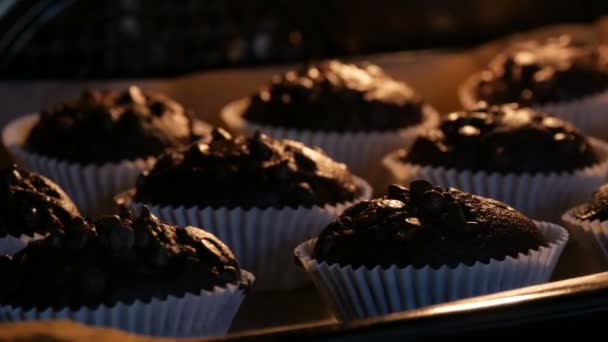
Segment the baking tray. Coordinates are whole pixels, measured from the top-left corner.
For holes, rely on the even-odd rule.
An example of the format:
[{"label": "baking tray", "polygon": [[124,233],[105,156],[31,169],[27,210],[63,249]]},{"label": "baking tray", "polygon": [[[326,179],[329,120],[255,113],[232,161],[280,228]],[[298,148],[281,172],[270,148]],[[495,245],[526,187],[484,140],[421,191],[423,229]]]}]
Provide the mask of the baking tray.
[{"label": "baking tray", "polygon": [[[548,329],[566,329],[572,325],[563,322],[580,322],[571,327],[586,325],[585,318],[594,319],[600,317],[608,308],[608,273],[600,273],[592,276],[577,278],[424,308],[372,319],[346,323],[337,322],[314,288],[310,287],[287,292],[251,293],[245,299],[227,336],[211,338],[217,340],[284,339],[371,340],[401,338],[422,338],[474,334],[509,334],[521,331],[522,327],[539,332]],[[289,69],[291,64],[261,68],[221,70],[165,79],[16,82],[0,82],[0,98],[3,104],[0,110],[0,125],[25,113],[34,112],[45,106],[75,97],[85,88],[119,89],[136,83],[145,88],[164,92],[182,102],[211,124],[220,124],[218,113],[226,102],[248,95],[274,74]],[[459,109],[456,90],[459,83],[487,63],[488,59],[502,49],[509,41],[567,33],[579,39],[605,41],[608,36],[607,21],[601,20],[593,25],[562,25],[508,37],[476,48],[457,51],[436,50],[393,53],[352,58],[377,63],[397,78],[405,80],[422,93],[428,101],[444,113]],[[0,342],[5,337],[17,337],[21,340],[35,339],[58,340],[106,340],[128,339],[133,341],[166,340],[137,337],[109,329],[92,328],[69,322],[29,322],[21,323],[0,324]],[[0,163],[5,164],[9,161],[4,153],[0,158]]]}]

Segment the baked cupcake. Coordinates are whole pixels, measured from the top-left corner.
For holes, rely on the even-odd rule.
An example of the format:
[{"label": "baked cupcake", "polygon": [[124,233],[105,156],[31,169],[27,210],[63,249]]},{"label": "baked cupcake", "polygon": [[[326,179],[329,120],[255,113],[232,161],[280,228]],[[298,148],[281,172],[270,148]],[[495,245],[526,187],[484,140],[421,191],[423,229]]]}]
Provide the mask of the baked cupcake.
[{"label": "baked cupcake", "polygon": [[75,201],[83,212],[88,215],[98,214],[110,211],[112,207],[112,196],[133,186],[138,173],[152,165],[156,156],[169,149],[189,144],[200,138],[205,128],[203,124],[195,122],[182,106],[164,95],[156,93],[144,93],[138,87],[132,86],[123,91],[86,91],[75,101],[47,108],[40,113],[26,116],[13,121],[6,126],[3,132],[3,141],[13,158],[19,163],[56,181]]},{"label": "baked cupcake", "polygon": [[559,219],[559,215],[572,206],[584,200],[603,182],[608,172],[608,148],[606,143],[583,135],[571,124],[551,115],[515,104],[492,106],[481,105],[477,108],[451,113],[443,119],[438,129],[432,130],[420,136],[409,149],[402,149],[391,153],[385,157],[384,164],[390,171],[396,183],[407,184],[415,179],[425,179],[442,186],[453,186],[466,191],[505,202],[533,218],[552,221]]},{"label": "baked cupcake", "polygon": [[608,116],[604,114],[608,99],[608,49],[601,45],[577,43],[567,36],[560,36],[541,41],[528,41],[515,44],[493,59],[486,70],[472,76],[463,84],[460,90],[461,103],[467,108],[474,106],[480,101],[492,104],[515,102],[531,106],[551,113],[571,122],[586,134],[601,137],[608,137]]},{"label": "baked cupcake", "polygon": [[587,202],[579,205],[569,210],[563,214],[562,219],[572,238],[569,242],[564,252],[564,258],[560,263],[558,269],[560,278],[581,276],[601,272],[608,271],[608,184],[604,184],[588,198]]},{"label": "baked cupcake", "polygon": [[347,164],[352,171],[369,179],[375,178],[381,155],[410,143],[419,131],[436,124],[438,117],[437,112],[406,84],[390,77],[376,64],[348,64],[335,60],[328,60],[313,64],[307,64],[298,69],[274,76],[271,81],[250,97],[230,103],[222,110],[222,118],[231,130],[244,134],[250,134],[258,130],[276,138],[286,138],[300,141],[310,146],[318,146],[336,160]]},{"label": "baked cupcake", "polygon": [[42,238],[48,234],[63,229],[66,223],[70,222],[73,218],[79,216],[79,211],[71,200],[60,187],[48,179],[38,174],[21,169],[15,165],[0,169],[0,255],[13,255],[31,241]]},{"label": "baked cupcake", "polygon": [[153,168],[140,176],[134,189],[116,197],[118,206],[128,206],[135,210],[146,204],[161,219],[180,225],[202,226],[208,228],[231,248],[244,267],[257,275],[256,289],[262,290],[295,288],[306,284],[307,278],[292,262],[291,254],[297,243],[315,235],[328,223],[340,214],[343,209],[354,202],[371,197],[371,188],[366,182],[352,175],[345,165],[334,161],[322,152],[295,141],[273,139],[257,132],[253,137],[233,137],[221,129],[213,129],[211,143],[197,143],[162,156]]},{"label": "baked cupcake", "polygon": [[134,333],[153,336],[188,337],[225,333],[253,279],[252,275],[240,268],[229,248],[211,234],[194,227],[178,227],[162,223],[145,208],[138,218],[111,216],[101,217],[89,223],[79,218],[66,225],[65,230],[56,232],[44,239],[33,242],[12,257],[0,257],[0,275],[3,280],[0,286],[0,311],[8,321],[66,319],[92,325],[118,328]]},{"label": "baked cupcake", "polygon": [[423,180],[416,180],[407,188],[391,185],[386,196],[359,203],[345,210],[341,216],[326,227],[318,237],[305,242],[295,249],[295,256],[312,278],[315,284],[334,309],[338,318],[343,321],[371,317],[454,300],[538,284],[548,281],[561,252],[568,239],[568,232],[563,228],[550,223],[533,221],[514,209],[498,201],[470,194],[453,188],[445,189]]}]

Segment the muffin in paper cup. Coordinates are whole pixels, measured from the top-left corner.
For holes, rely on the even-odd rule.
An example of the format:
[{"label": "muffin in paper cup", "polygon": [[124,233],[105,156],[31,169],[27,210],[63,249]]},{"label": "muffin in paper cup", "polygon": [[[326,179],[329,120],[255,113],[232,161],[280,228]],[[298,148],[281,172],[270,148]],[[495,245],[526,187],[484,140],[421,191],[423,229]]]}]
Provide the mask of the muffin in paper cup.
[{"label": "muffin in paper cup", "polygon": [[548,112],[571,122],[587,135],[603,138],[608,137],[608,119],[605,108],[608,103],[608,70],[604,67],[608,61],[608,55],[604,46],[593,44],[574,42],[567,36],[551,37],[544,41],[524,41],[512,45],[491,60],[486,70],[473,74],[462,83],[458,90],[461,103],[465,108],[473,107],[482,100],[492,104],[511,102],[524,103],[540,110]]},{"label": "muffin in paper cup", "polygon": [[[246,293],[255,279],[251,273],[239,268],[230,251],[214,236],[197,228],[167,226],[145,210],[141,216],[134,220],[109,216],[96,219],[91,224],[81,220],[66,229],[65,234],[54,234],[38,242],[29,245],[13,257],[12,265],[4,260],[2,272],[11,272],[14,276],[13,283],[5,279],[4,292],[0,305],[0,320],[7,322],[66,319],[89,325],[114,328],[141,335],[164,337],[196,337],[226,334]],[[164,258],[141,259],[149,252],[143,244],[155,247],[154,239],[159,241]],[[37,285],[28,283],[47,277],[52,273],[56,281],[42,280],[46,288],[43,294],[27,295]],[[147,271],[130,271],[129,263],[137,263]],[[163,269],[177,267],[181,276]],[[138,254],[138,258],[130,260],[128,251]],[[35,270],[49,274],[32,275]],[[201,284],[217,284],[208,289]],[[39,268],[44,265],[51,271],[43,271]],[[75,271],[63,270],[67,266],[72,267]],[[94,230],[86,225],[94,225]]]},{"label": "muffin in paper cup", "polygon": [[112,196],[133,186],[138,175],[143,171],[151,167],[155,161],[154,157],[98,165],[74,163],[44,156],[27,150],[24,146],[27,135],[31,129],[38,121],[39,114],[30,114],[10,122],[3,130],[3,143],[12,158],[16,163],[36,172],[42,174],[56,182],[66,191],[75,202],[83,213],[90,216],[102,213],[109,213],[112,209]]},{"label": "muffin in paper cup", "polygon": [[4,184],[0,188],[0,256],[7,255],[13,255],[33,241],[42,239],[50,233],[63,230],[66,224],[80,215],[76,206],[66,193],[55,183],[49,179],[37,173],[28,171],[13,164],[0,170],[0,183]]},{"label": "muffin in paper cup", "polygon": [[[601,138],[608,137],[608,114],[606,109],[608,105],[608,91],[603,91],[574,99],[550,102],[539,104],[532,104],[531,107],[541,111],[551,113],[559,117],[572,123],[581,130],[585,134]],[[461,104],[465,108],[473,108],[478,105],[481,101],[475,94],[475,90],[481,79],[481,73],[477,73],[466,79],[459,87],[458,92]]]},{"label": "muffin in paper cup", "polygon": [[371,197],[372,188],[366,181],[353,175],[344,164],[334,161],[321,150],[308,147],[300,142],[286,139],[275,139],[259,132],[251,136],[232,136],[224,130],[215,128],[210,143],[198,143],[161,156],[153,169],[141,175],[133,189],[116,196],[116,203],[119,208],[125,206],[136,211],[144,205],[161,218],[171,223],[204,227],[224,241],[232,250],[244,267],[256,275],[256,285],[253,290],[287,290],[306,285],[309,281],[305,274],[293,264],[292,250],[302,241],[312,237],[351,204]]},{"label": "muffin in paper cup", "polygon": [[249,103],[249,99],[241,99],[228,104],[223,109],[221,113],[222,119],[229,129],[240,134],[250,135],[257,131],[263,132],[273,137],[296,140],[310,146],[318,146],[333,158],[348,165],[353,172],[369,179],[373,186],[382,188],[387,185],[382,180],[385,176],[382,169],[378,167],[383,155],[397,148],[410,145],[418,134],[434,126],[438,123],[439,114],[431,106],[425,105],[423,113],[424,118],[421,124],[393,131],[351,132],[302,130],[279,127],[266,126],[247,121],[242,117],[242,113]]},{"label": "muffin in paper cup", "polygon": [[136,212],[145,206],[162,220],[182,226],[188,225],[202,227],[219,238],[228,245],[242,265],[256,276],[256,282],[253,291],[289,290],[306,286],[310,281],[306,274],[293,263],[293,250],[297,244],[318,234],[327,224],[340,215],[343,210],[354,203],[371,198],[372,189],[363,179],[355,178],[361,192],[355,200],[331,205],[279,209],[275,208],[217,208],[207,207],[203,208],[178,206],[162,206],[136,202],[132,200],[132,191],[117,195],[116,202],[119,206],[126,206]]},{"label": "muffin in paper cup", "polygon": [[281,74],[274,75],[268,83],[261,85],[257,92],[248,97],[233,101],[222,109],[221,116],[227,127],[234,132],[241,134],[251,134],[256,130],[277,138],[283,138],[301,141],[309,146],[318,146],[333,158],[348,165],[354,173],[368,179],[373,187],[385,187],[380,160],[381,156],[399,146],[407,146],[419,132],[436,124],[439,116],[436,110],[407,84],[391,77],[378,66],[370,63],[351,64],[335,60],[324,60],[317,63],[307,64]]},{"label": "muffin in paper cup", "polygon": [[546,222],[537,222],[538,227],[548,241],[549,245],[515,257],[508,257],[503,260],[492,260],[488,263],[478,262],[471,266],[462,265],[455,267],[443,266],[438,269],[427,267],[417,269],[413,267],[400,268],[396,266],[385,268],[378,266],[371,269],[364,266],[356,268],[316,261],[311,255],[315,245],[316,239],[304,242],[295,249],[295,255],[308,273],[326,301],[330,304],[337,318],[342,321],[350,321],[393,313],[435,304],[539,284],[549,281],[553,270],[568,239],[568,233],[562,227]]},{"label": "muffin in paper cup", "polygon": [[[165,142],[147,142],[138,146],[150,150],[138,151],[135,143],[131,142],[122,147],[128,153],[147,156],[138,158],[115,159],[121,149],[109,142],[107,147],[97,147],[100,151],[86,154],[83,148],[75,147],[70,160],[53,153],[66,150],[66,147],[51,147],[55,150],[44,153],[35,152],[28,144],[35,130],[37,134],[37,148],[42,149],[55,145],[57,132],[43,132],[47,127],[38,126],[42,114],[34,113],[13,120],[3,129],[2,140],[10,155],[17,163],[46,176],[58,183],[78,205],[82,213],[88,216],[111,213],[113,196],[133,186],[139,173],[150,168],[156,160],[155,156],[163,151],[157,146]],[[80,135],[77,141],[71,142],[69,146],[88,145],[86,129],[91,129],[91,122],[85,122],[87,117],[94,117],[94,111],[86,112],[88,107],[83,107],[84,116],[77,113],[81,103],[95,103],[100,100],[102,106],[110,112],[118,108],[125,113],[129,111],[128,106],[141,106],[132,111],[136,111],[143,105],[135,102],[144,97],[138,87],[132,87],[123,93],[107,92],[108,93],[84,92],[79,102],[61,107],[47,121],[55,125],[61,124],[60,115],[74,115],[73,126],[66,127],[65,136]],[[163,97],[146,104],[152,109],[156,103],[164,103],[166,114],[186,117],[182,107]],[[192,124],[191,137],[186,144],[192,142],[197,137],[206,136],[210,130],[209,126],[201,121],[194,120]],[[146,127],[153,126],[149,122],[144,124],[141,118],[135,118],[130,121],[132,132],[127,132],[134,140],[138,139],[137,125],[141,124]],[[171,128],[162,126],[169,122],[176,126],[189,124],[176,120],[159,120],[158,127],[154,128],[166,134]],[[119,120],[111,123],[98,122],[99,129],[112,130]],[[132,102],[124,104],[117,96],[125,97],[128,93]],[[145,146],[154,145],[157,152],[151,155],[153,149]],[[66,138],[56,144],[66,144]],[[89,132],[92,136],[100,133]],[[111,100],[118,102],[104,103]],[[162,135],[158,131],[153,134]],[[109,140],[114,139],[108,135]]]},{"label": "muffin in paper cup", "polygon": [[608,221],[605,214],[608,209],[605,204],[605,200],[608,193],[608,187],[604,185],[594,192],[592,196],[587,196],[588,202],[574,207],[565,212],[561,217],[564,225],[572,237],[565,249],[563,258],[560,262],[556,271],[557,275],[561,278],[566,278],[580,276],[607,271],[608,269]]},{"label": "muffin in paper cup", "polygon": [[[117,303],[111,306],[107,305],[100,305],[94,308],[90,308],[85,306],[74,310],[67,308],[57,310],[50,308],[45,310],[27,309],[6,305],[0,306],[0,318],[5,322],[52,320],[70,320],[89,325],[96,326],[114,328],[141,335],[164,337],[196,337],[226,334],[239,307],[245,296],[245,291],[237,286],[229,284],[224,288],[217,287],[212,291],[202,291],[196,294],[187,293],[182,296],[168,296],[164,298],[153,298],[148,301],[135,301],[131,303]],[[253,274],[243,271],[242,276],[253,281]]]},{"label": "muffin in paper cup", "polygon": [[398,150],[384,157],[383,163],[391,173],[394,181],[400,184],[407,184],[414,179],[425,179],[444,187],[454,187],[486,197],[497,199],[512,206],[533,218],[553,221],[559,219],[560,214],[574,205],[583,201],[600,185],[605,182],[608,171],[608,144],[596,139],[590,138],[592,144],[602,155],[602,161],[595,165],[570,172],[543,174],[517,174],[509,173],[505,174],[449,169],[403,163]]},{"label": "muffin in paper cup", "polygon": [[410,148],[394,151],[385,156],[383,163],[395,183],[406,184],[415,179],[426,179],[441,186],[454,187],[483,196],[493,198],[511,205],[534,219],[553,222],[558,222],[560,214],[584,200],[605,180],[608,173],[608,144],[598,139],[584,136],[578,129],[569,123],[549,114],[515,104],[506,104],[497,106],[482,106],[448,114],[437,129],[420,135]]},{"label": "muffin in paper cup", "polygon": [[515,209],[501,202],[452,188],[444,188],[424,180],[416,180],[409,184],[409,188],[396,185],[390,185],[386,195],[349,207],[316,237],[301,244],[294,250],[294,255],[342,321],[366,318],[541,283],[548,281],[568,239],[568,233],[564,228],[550,223],[533,221]]}]

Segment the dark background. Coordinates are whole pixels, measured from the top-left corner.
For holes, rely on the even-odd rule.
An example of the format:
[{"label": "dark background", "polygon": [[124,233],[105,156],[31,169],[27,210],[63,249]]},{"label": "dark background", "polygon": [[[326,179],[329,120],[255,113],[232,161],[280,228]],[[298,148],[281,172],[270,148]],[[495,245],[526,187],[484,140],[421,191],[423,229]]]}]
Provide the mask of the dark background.
[{"label": "dark background", "polygon": [[432,0],[422,1],[400,0],[350,1],[343,0],[307,1],[262,0],[258,1],[210,0],[0,0],[0,79],[73,79],[171,76],[198,70],[294,62],[316,58],[335,57],[400,50],[468,47],[511,32],[556,23],[591,22],[608,11],[608,1],[600,0],[495,0]]}]

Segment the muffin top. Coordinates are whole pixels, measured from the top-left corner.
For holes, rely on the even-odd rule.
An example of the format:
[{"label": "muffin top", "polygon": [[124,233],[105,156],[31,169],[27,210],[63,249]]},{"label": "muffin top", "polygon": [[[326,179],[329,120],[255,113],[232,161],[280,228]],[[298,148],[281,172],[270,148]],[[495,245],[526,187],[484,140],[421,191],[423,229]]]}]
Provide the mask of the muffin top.
[{"label": "muffin top", "polygon": [[246,119],[259,124],[300,129],[347,132],[368,131],[391,131],[420,123],[423,118],[422,111],[423,101],[409,86],[386,75],[380,67],[372,64],[356,65],[343,63],[336,60],[328,60],[315,64],[305,65],[297,70],[274,76],[269,84],[264,85],[257,94],[251,96],[249,105],[243,115]]},{"label": "muffin top", "polygon": [[608,220],[608,184],[605,184],[596,191],[594,193],[591,198],[589,202],[583,205],[582,209],[575,215],[578,219],[591,221],[598,220],[603,221]]},{"label": "muffin top", "polygon": [[73,309],[84,305],[91,307],[101,304],[112,305],[117,302],[131,303],[135,300],[147,301],[151,298],[164,298],[168,295],[181,296],[186,293],[198,294],[202,290],[212,290],[216,285],[221,287],[232,284],[245,288],[249,288],[249,280],[243,278],[238,265],[231,251],[213,235],[201,229],[192,227],[182,228],[162,223],[145,208],[138,218],[110,216],[98,218],[89,223],[79,218],[72,221],[63,232],[57,232],[44,239],[33,242],[12,257],[0,257],[0,304],[27,308],[69,307]]},{"label": "muffin top", "polygon": [[408,152],[403,151],[402,161],[420,165],[478,171],[505,173],[529,173],[570,171],[586,167],[598,162],[599,157],[585,137],[573,125],[554,116],[515,104],[492,106],[481,106],[474,109],[452,113],[445,117],[438,128],[418,137]]},{"label": "muffin top", "polygon": [[181,105],[161,94],[155,93],[143,93],[138,87],[132,86],[123,91],[86,91],[74,102],[63,104],[44,110],[40,113],[40,120],[32,129],[25,143],[26,148],[34,152],[50,157],[73,162],[99,164],[155,156],[167,149],[191,143],[198,138],[193,127],[193,121]]},{"label": "muffin top", "polygon": [[17,237],[24,234],[30,236],[35,233],[44,234],[63,229],[66,223],[70,222],[73,218],[80,215],[78,210],[73,202],[59,186],[45,177],[35,173],[24,170],[15,165],[0,169],[0,237],[11,235]]},{"label": "muffin top", "polygon": [[387,196],[361,202],[349,208],[337,219],[328,225],[318,238],[312,256],[320,262],[335,263],[354,267],[365,266],[371,268],[376,266],[389,267],[394,264],[400,267],[412,266],[419,268],[426,266],[437,268],[446,265],[453,267],[459,264],[471,265],[477,262],[487,263],[491,259],[502,260],[508,256],[516,257],[520,253],[525,253],[546,244],[541,233],[532,221],[516,210],[500,202],[463,192],[452,188],[444,189],[421,179],[410,183],[410,189],[394,185],[390,186]]},{"label": "muffin top", "polygon": [[138,179],[133,200],[140,202],[159,205],[212,207],[242,207],[247,208],[288,207],[323,205],[353,200],[359,191],[353,177],[345,165],[332,160],[322,151],[308,147],[299,142],[288,140],[276,140],[258,132],[249,138],[240,136],[234,138],[224,131],[216,128],[212,133],[211,143],[200,142],[160,157],[153,169],[145,172]]},{"label": "muffin top", "polygon": [[492,60],[488,69],[481,74],[481,78],[476,90],[478,99],[493,104],[498,104],[510,102],[517,102],[525,104],[539,104],[574,99],[606,90],[608,86],[608,50],[603,46],[578,43],[574,42],[567,35],[540,41],[528,41],[515,45]]}]

